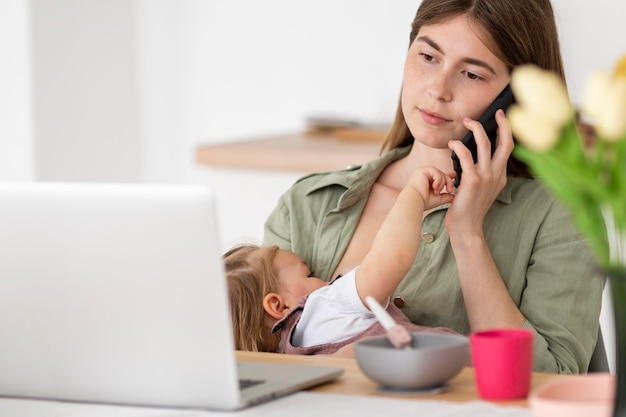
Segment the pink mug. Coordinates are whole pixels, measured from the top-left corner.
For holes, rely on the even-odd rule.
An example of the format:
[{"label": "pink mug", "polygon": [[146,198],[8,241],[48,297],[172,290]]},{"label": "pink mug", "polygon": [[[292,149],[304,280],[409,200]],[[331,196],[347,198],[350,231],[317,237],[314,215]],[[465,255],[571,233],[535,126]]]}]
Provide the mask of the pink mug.
[{"label": "pink mug", "polygon": [[495,329],[476,332],[470,334],[471,355],[475,374],[475,378],[478,392],[481,398],[489,400],[501,400],[526,398],[529,392],[531,379],[533,351],[533,332],[527,329],[513,328],[511,329]]}]

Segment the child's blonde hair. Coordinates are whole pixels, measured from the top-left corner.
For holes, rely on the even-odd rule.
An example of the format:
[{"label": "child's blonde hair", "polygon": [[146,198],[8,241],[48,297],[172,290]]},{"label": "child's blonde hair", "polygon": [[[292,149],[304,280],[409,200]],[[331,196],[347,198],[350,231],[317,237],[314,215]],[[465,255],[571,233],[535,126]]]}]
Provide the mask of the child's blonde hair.
[{"label": "child's blonde hair", "polygon": [[279,248],[275,246],[264,247],[252,244],[242,244],[234,247],[225,253],[223,257],[227,279],[235,344],[235,348],[239,350],[273,352],[277,350],[279,338],[279,334],[272,334],[270,329],[265,322],[265,312],[263,306],[263,298],[269,293],[278,291],[280,284],[277,270],[274,264],[274,259]]}]

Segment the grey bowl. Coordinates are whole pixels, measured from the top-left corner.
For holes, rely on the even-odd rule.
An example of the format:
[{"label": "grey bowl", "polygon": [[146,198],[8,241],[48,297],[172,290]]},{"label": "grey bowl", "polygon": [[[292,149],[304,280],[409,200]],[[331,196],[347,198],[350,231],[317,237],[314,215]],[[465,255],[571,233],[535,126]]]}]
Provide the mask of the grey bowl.
[{"label": "grey bowl", "polygon": [[380,384],[381,388],[405,390],[431,390],[442,386],[461,371],[464,365],[468,364],[470,352],[469,347],[469,339],[465,336],[452,334],[424,332],[411,332],[413,345],[411,349],[395,349],[384,335],[360,340],[355,345],[355,357],[362,372],[370,379]]}]

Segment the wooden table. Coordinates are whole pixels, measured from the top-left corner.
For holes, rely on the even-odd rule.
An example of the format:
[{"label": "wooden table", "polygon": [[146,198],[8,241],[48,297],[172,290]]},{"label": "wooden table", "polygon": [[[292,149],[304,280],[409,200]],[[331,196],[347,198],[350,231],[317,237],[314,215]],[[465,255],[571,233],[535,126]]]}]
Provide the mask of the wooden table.
[{"label": "wooden table", "polygon": [[[394,394],[378,392],[376,383],[368,379],[360,370],[355,359],[342,358],[320,355],[310,356],[238,351],[237,355],[238,359],[246,361],[257,361],[283,363],[322,365],[340,367],[346,371],[338,380],[312,388],[310,391],[371,396],[394,396]],[[474,382],[474,373],[472,368],[467,367],[462,369],[460,373],[450,381],[450,390],[446,392],[437,394],[397,394],[402,398],[410,398],[457,402],[465,402],[479,399]],[[557,374],[541,373],[533,373],[531,389],[551,379],[561,377]],[[492,401],[503,406],[527,406],[527,400],[496,401]]]}]

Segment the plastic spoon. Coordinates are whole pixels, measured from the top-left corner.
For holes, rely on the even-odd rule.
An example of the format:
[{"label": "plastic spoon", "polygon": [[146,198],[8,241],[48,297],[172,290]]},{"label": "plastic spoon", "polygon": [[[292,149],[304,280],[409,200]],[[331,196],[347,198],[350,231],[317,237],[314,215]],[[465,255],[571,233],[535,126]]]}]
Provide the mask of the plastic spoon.
[{"label": "plastic spoon", "polygon": [[371,310],[386,331],[387,337],[393,346],[397,348],[411,349],[412,345],[412,338],[409,332],[404,326],[397,324],[391,316],[373,296],[367,296],[365,300]]}]

